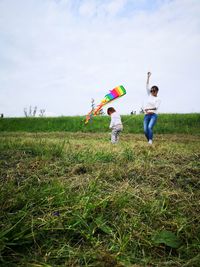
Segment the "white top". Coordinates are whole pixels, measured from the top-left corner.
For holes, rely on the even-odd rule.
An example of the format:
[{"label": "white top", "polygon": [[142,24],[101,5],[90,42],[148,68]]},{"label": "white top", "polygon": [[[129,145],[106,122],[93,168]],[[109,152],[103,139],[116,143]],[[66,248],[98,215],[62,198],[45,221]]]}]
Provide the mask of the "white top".
[{"label": "white top", "polygon": [[156,108],[156,110],[153,110],[145,112],[145,114],[154,113],[158,114],[156,113],[158,113],[158,109],[160,105],[161,101],[161,100],[158,96],[154,96],[151,94],[149,85],[147,83],[146,88],[148,97],[147,98],[143,107],[144,111],[146,110],[144,109],[149,109]]},{"label": "white top", "polygon": [[120,115],[116,112],[113,112],[111,115],[111,120],[109,128],[113,128],[117,126],[122,126],[122,123]]}]

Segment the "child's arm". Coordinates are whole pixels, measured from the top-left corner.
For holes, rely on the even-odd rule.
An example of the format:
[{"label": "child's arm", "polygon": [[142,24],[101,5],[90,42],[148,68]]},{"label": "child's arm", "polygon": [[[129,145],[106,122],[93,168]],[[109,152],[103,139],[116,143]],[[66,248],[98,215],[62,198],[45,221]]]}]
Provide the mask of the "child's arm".
[{"label": "child's arm", "polygon": [[111,115],[111,120],[109,128],[112,129],[114,125],[114,120],[112,114]]},{"label": "child's arm", "polygon": [[112,118],[110,124],[109,128],[112,129],[113,125]]}]

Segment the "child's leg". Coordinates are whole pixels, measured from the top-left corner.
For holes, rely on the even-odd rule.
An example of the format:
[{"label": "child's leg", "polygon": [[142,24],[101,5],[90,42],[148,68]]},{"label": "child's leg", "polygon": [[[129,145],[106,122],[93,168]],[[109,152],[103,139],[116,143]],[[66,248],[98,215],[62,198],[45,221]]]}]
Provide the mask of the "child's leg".
[{"label": "child's leg", "polygon": [[116,134],[116,142],[120,141],[119,140],[119,137],[121,130],[118,130]]},{"label": "child's leg", "polygon": [[116,143],[119,141],[119,135],[121,131],[122,130],[114,129],[112,130],[111,139],[111,143],[115,144]]},{"label": "child's leg", "polygon": [[117,133],[116,129],[113,129],[111,135],[111,143],[113,143],[113,144],[117,142]]}]

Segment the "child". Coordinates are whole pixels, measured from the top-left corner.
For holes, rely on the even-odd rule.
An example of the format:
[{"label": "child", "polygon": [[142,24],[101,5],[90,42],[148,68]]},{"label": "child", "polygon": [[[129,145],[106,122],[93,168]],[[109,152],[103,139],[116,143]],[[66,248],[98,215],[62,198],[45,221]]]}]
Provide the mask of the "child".
[{"label": "child", "polygon": [[107,110],[107,113],[110,117],[111,115],[111,120],[109,128],[112,129],[111,136],[111,143],[114,144],[118,142],[119,140],[119,135],[120,133],[123,129],[123,127],[120,115],[119,115],[113,107],[109,107]]}]

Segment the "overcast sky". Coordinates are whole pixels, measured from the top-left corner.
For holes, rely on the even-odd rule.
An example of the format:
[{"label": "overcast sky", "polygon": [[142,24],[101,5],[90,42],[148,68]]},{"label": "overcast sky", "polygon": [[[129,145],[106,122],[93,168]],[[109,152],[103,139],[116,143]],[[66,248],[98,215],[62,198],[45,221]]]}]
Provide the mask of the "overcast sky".
[{"label": "overcast sky", "polygon": [[0,0],[0,112],[9,117],[24,116],[23,108],[31,106],[46,110],[46,115],[52,116],[69,115],[85,115],[90,109],[92,97],[97,105],[107,92],[118,85],[122,85],[127,89],[127,94],[112,104],[121,114],[128,114],[133,110],[139,111],[145,95],[146,72],[152,71],[151,85],[156,85],[160,88],[159,95],[162,101],[159,112],[174,112],[179,113],[200,112],[200,0],[194,0]]}]

